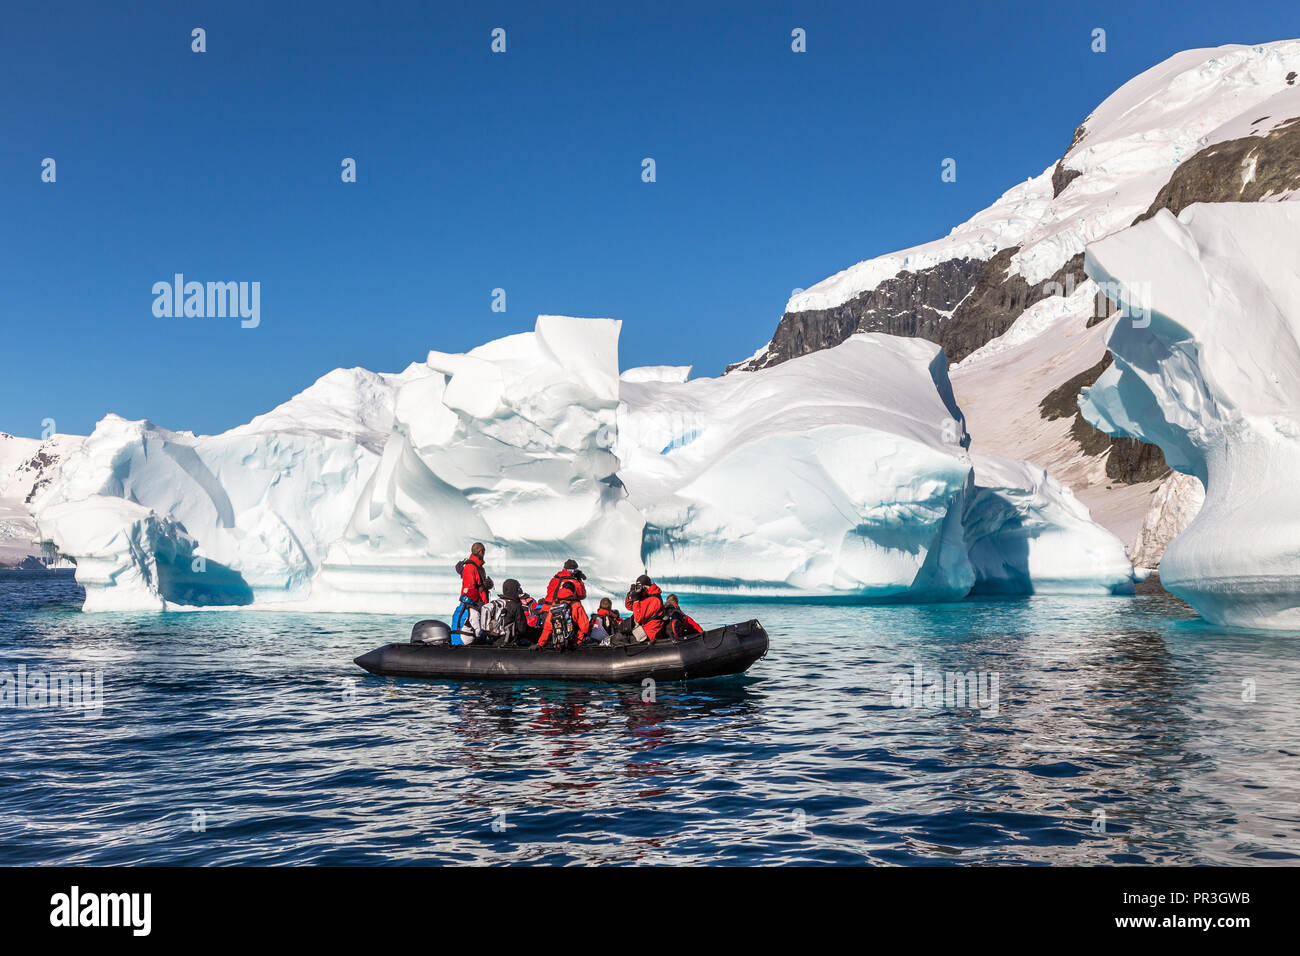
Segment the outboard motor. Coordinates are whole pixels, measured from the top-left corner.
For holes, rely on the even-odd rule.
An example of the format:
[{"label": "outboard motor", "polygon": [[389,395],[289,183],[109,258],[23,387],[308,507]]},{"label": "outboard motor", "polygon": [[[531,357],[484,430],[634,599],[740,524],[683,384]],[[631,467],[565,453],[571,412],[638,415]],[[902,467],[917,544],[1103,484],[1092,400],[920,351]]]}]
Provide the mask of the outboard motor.
[{"label": "outboard motor", "polygon": [[423,620],[414,625],[410,643],[417,644],[449,645],[451,633],[450,625],[438,620]]}]

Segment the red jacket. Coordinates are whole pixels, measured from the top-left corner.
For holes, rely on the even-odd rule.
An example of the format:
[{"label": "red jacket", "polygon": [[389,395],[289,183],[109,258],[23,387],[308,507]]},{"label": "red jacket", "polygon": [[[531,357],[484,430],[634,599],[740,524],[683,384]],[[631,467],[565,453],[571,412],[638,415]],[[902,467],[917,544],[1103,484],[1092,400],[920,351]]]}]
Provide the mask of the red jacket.
[{"label": "red jacket", "polygon": [[476,555],[472,555],[463,563],[462,576],[462,586],[461,595],[469,599],[472,603],[479,604],[485,603],[489,597],[485,584],[484,563],[482,559]]},{"label": "red jacket", "polygon": [[[592,623],[579,600],[575,597],[566,595],[559,598],[560,602],[567,604],[573,621],[576,628],[579,642],[590,635],[592,628]],[[554,604],[551,609],[547,611],[545,624],[538,642],[539,646],[546,646],[553,632],[553,617],[555,606]]]},{"label": "red jacket", "polygon": [[701,633],[705,632],[701,625],[688,615],[683,614],[686,620],[694,627],[697,632]]},{"label": "red jacket", "polygon": [[587,592],[584,581],[575,578],[573,572],[567,569],[562,569],[549,581],[543,606],[549,607],[555,600],[557,591],[561,584],[568,583],[572,585],[577,599],[581,600],[587,598]]},{"label": "red jacket", "polygon": [[[694,629],[694,633],[703,633],[703,629],[697,622],[678,607],[676,609],[680,614],[681,618]],[[679,637],[688,635],[674,635]]]},{"label": "red jacket", "polygon": [[617,626],[621,622],[621,617],[617,611],[611,608],[610,610],[599,609],[595,612],[595,616],[599,623],[604,627],[607,632],[612,634]]},{"label": "red jacket", "polygon": [[645,587],[645,596],[640,600],[633,602],[630,597],[625,599],[625,606],[632,614],[633,620],[643,628],[649,641],[654,642],[659,635],[663,627],[661,589],[656,585],[652,584]]}]

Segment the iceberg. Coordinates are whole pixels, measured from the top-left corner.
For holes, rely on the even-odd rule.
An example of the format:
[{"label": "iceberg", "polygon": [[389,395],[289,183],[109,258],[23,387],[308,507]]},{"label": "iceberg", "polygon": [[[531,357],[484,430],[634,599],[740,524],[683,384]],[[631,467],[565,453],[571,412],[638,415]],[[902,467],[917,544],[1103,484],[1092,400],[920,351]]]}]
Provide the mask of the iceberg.
[{"label": "iceberg", "polygon": [[1134,316],[1114,323],[1107,342],[1115,362],[1080,399],[1084,416],[1101,430],[1159,444],[1170,466],[1204,485],[1204,503],[1185,529],[1170,541],[1160,563],[1161,583],[1213,623],[1256,628],[1300,629],[1300,509],[1293,479],[1300,467],[1300,276],[1293,261],[1300,238],[1300,207],[1293,203],[1192,204],[1177,217],[1166,211],[1089,247],[1085,269]]},{"label": "iceberg", "polygon": [[[87,610],[255,605],[343,611],[425,612],[454,604],[460,587],[450,569],[473,539],[489,543],[496,566],[544,580],[569,556],[597,571],[591,583],[598,594],[605,578],[619,591],[637,573],[642,521],[625,497],[612,451],[619,393],[617,350],[619,322],[541,316],[534,331],[500,339],[458,356],[431,351],[426,362],[392,375],[353,369],[336,370],[276,409],[220,436],[197,436],[108,415],[66,463],[61,476],[32,505],[40,530],[77,560]],[[81,512],[95,519],[79,526]],[[80,557],[91,558],[82,574]]]},{"label": "iceberg", "polygon": [[1134,577],[1120,540],[1094,523],[1070,491],[1032,465],[969,452],[971,442],[949,383],[946,356],[933,342],[862,332],[835,346],[764,369],[684,382],[661,376],[624,376],[617,449],[630,498],[646,520],[642,559],[661,587],[684,592],[796,598],[921,601],[958,599],[969,593],[1131,593]]},{"label": "iceberg", "polygon": [[629,498],[647,521],[641,555],[649,574],[668,591],[772,597],[847,597],[873,599],[950,600],[962,598],[975,583],[962,532],[961,516],[971,469],[964,430],[947,382],[946,360],[932,342],[865,333],[834,347],[762,371],[686,381],[651,375],[624,375],[616,448]]},{"label": "iceberg", "polygon": [[1092,519],[1088,510],[1069,488],[1034,464],[987,454],[974,455],[973,486],[963,519],[970,558],[977,577],[973,592],[986,595],[1044,593],[1088,595],[1132,594],[1135,580],[1133,568],[1119,539]]},{"label": "iceberg", "polygon": [[451,568],[475,539],[487,544],[489,575],[518,578],[536,591],[571,556],[587,570],[591,594],[620,594],[642,570],[683,595],[855,601],[953,601],[975,591],[1115,593],[1131,587],[1132,575],[1120,541],[1094,524],[1070,493],[1031,465],[973,454],[940,347],[922,340],[870,333],[772,368],[714,379],[691,379],[688,367],[617,368],[619,321],[541,315],[533,331],[500,338],[460,355],[435,351],[398,374],[337,369],[269,413],[219,435],[199,436],[110,415],[73,451],[31,506],[41,531],[77,562],[87,610],[241,607],[426,614],[449,612],[460,588]]}]

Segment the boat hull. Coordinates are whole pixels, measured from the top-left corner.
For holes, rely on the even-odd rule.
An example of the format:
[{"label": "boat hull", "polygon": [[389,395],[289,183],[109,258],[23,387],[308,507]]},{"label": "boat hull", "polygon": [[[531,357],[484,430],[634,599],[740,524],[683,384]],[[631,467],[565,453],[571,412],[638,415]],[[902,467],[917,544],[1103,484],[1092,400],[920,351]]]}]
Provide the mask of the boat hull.
[{"label": "boat hull", "polygon": [[550,680],[619,683],[639,683],[647,678],[656,681],[679,681],[740,674],[767,653],[769,637],[757,620],[715,629],[681,641],[662,641],[613,647],[603,646],[582,647],[561,651],[548,648],[432,645],[416,643],[391,643],[354,659],[357,665],[379,676],[449,680]]}]

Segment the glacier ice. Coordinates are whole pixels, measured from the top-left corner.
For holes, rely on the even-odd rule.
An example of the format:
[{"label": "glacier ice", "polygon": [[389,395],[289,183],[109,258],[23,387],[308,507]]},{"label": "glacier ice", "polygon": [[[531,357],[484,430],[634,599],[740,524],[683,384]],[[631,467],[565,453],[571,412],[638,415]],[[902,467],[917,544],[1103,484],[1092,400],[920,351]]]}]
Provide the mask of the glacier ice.
[{"label": "glacier ice", "polygon": [[765,596],[851,596],[872,598],[951,599],[963,597],[975,582],[962,537],[961,514],[970,468],[958,409],[945,402],[946,362],[932,343],[883,335],[857,335],[839,346],[757,372],[686,381],[624,378],[616,448],[629,498],[646,519],[642,557],[651,576],[666,589],[699,593],[740,593]]},{"label": "glacier ice", "polygon": [[1067,594],[1110,594],[1133,593],[1133,568],[1118,538],[1092,520],[1087,508],[1075,497],[1072,491],[1034,464],[981,453],[974,457],[973,490],[966,508],[965,520],[967,544],[976,576],[975,593],[990,594],[1056,593]]},{"label": "glacier ice", "polygon": [[43,439],[23,438],[0,432],[0,567],[24,565],[46,558],[40,545],[38,529],[30,511],[29,502],[56,478],[65,458],[83,443],[84,437],[55,433]]},{"label": "glacier ice", "polygon": [[946,357],[938,346],[925,340],[859,333],[843,343],[763,370],[681,382],[650,379],[624,382],[617,450],[629,496],[647,521],[642,554],[650,574],[667,589],[701,593],[887,600],[952,600],[970,593],[1122,593],[1132,589],[1132,570],[1119,540],[1095,524],[1073,494],[1036,467],[994,456],[973,454],[948,378]]},{"label": "glacier ice", "polygon": [[1132,586],[1120,541],[1096,526],[1068,492],[1031,465],[972,454],[941,349],[922,340],[871,334],[764,371],[693,381],[684,366],[618,370],[616,320],[541,316],[533,331],[504,337],[460,355],[436,352],[398,374],[338,369],[266,415],[217,436],[199,436],[108,415],[32,505],[42,531],[77,560],[87,610],[235,606],[446,614],[459,592],[451,567],[473,539],[487,543],[489,573],[537,589],[570,556],[588,570],[592,594],[619,594],[642,569],[682,594],[854,600],[952,600],[975,590],[1118,592]]},{"label": "glacier ice", "polygon": [[[542,316],[534,331],[496,340],[460,356],[431,352],[427,360],[393,376],[354,369],[335,370],[277,409],[218,436],[196,436],[108,416],[33,507],[40,527],[70,555],[94,554],[94,570],[83,575],[87,610],[222,605],[265,605],[423,613],[453,604],[460,587],[449,570],[473,539],[491,543],[495,565],[543,581],[569,556],[592,568],[595,591],[605,576],[616,589],[637,573],[642,521],[625,498],[612,450],[618,401],[617,322]],[[122,499],[138,507],[119,512],[121,534],[109,536],[105,516],[89,540],[76,525],[77,508],[107,516],[105,499]],[[168,541],[153,555],[138,542]],[[111,547],[117,546],[117,568],[111,568]]]},{"label": "glacier ice", "polygon": [[1192,204],[1177,217],[1166,211],[1089,247],[1085,269],[1139,316],[1115,323],[1107,341],[1115,362],[1080,400],[1085,417],[1100,429],[1158,444],[1172,468],[1197,478],[1204,487],[1204,504],[1185,530],[1170,542],[1160,564],[1161,584],[1193,605],[1208,620],[1218,624],[1281,629],[1300,629],[1300,514],[1294,478],[1300,468],[1300,275],[1293,260],[1300,241],[1300,207],[1293,203]]}]

